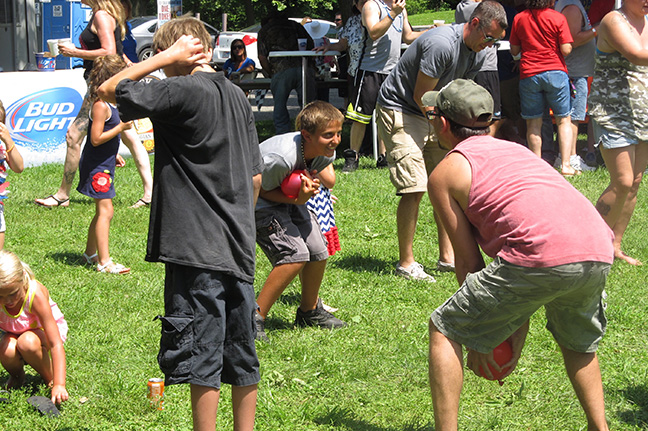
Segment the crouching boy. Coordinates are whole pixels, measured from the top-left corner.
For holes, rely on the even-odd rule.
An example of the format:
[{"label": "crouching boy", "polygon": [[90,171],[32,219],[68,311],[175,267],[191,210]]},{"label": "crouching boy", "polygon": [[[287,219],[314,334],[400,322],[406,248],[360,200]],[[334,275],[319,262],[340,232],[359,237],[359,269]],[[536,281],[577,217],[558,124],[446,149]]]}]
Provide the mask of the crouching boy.
[{"label": "crouching boy", "polygon": [[[331,173],[327,167],[335,160],[335,150],[339,143],[344,118],[338,109],[326,102],[316,101],[307,105],[296,117],[296,129],[300,131],[275,136],[261,143],[260,147],[264,163],[263,179],[255,213],[257,233],[257,242],[270,261],[273,267],[258,296],[259,311],[256,315],[257,339],[268,340],[265,331],[265,320],[271,307],[291,281],[299,274],[301,282],[301,302],[296,314],[295,324],[299,326],[316,326],[326,328],[340,328],[347,324],[324,309],[319,293],[328,257],[328,250],[315,215],[307,209],[306,202],[314,195],[318,193],[320,181],[327,181],[326,175]],[[281,189],[281,182],[295,170],[306,170],[301,177],[301,187],[296,197],[288,197]]]},{"label": "crouching boy", "polygon": [[[254,423],[259,366],[254,343],[254,296],[255,244],[253,210],[261,179],[262,165],[252,111],[244,93],[224,76],[207,65],[212,54],[210,36],[200,21],[190,18],[169,21],[156,32],[153,47],[158,54],[121,72],[100,87],[99,94],[104,100],[117,103],[122,121],[149,117],[153,123],[156,143],[153,192],[146,260],[165,263],[165,315],[162,319],[162,335],[158,360],[167,384],[190,383],[194,430],[214,430],[221,383],[231,383],[235,430],[253,430]],[[163,69],[168,79],[142,84],[138,80],[158,69]]]}]

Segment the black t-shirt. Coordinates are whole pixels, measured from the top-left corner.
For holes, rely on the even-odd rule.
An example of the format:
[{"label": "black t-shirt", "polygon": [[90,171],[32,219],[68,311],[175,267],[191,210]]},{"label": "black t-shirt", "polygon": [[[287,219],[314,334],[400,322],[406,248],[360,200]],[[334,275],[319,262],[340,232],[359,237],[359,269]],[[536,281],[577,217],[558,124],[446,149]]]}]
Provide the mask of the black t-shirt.
[{"label": "black t-shirt", "polygon": [[119,83],[116,90],[117,103],[122,121],[149,117],[153,123],[155,143],[154,182],[146,260],[173,263],[224,272],[251,283],[254,279],[255,235],[252,176],[262,172],[263,168],[253,114],[249,103],[243,92],[226,78],[222,72],[212,73],[199,72],[189,76],[173,77],[155,82],[145,83],[126,80]]}]

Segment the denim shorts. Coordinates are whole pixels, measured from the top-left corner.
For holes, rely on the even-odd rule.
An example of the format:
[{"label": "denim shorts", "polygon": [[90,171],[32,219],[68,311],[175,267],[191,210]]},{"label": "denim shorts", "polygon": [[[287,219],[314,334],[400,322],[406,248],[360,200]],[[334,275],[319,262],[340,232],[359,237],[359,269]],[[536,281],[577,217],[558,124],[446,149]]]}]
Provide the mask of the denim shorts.
[{"label": "denim shorts", "polygon": [[597,146],[601,145],[605,149],[614,149],[637,145],[640,143],[636,136],[616,131],[609,130],[599,125],[596,120],[592,120],[595,139],[595,145]]},{"label": "denim shorts", "polygon": [[572,98],[572,107],[571,120],[580,122],[584,121],[586,116],[587,110],[588,88],[587,77],[570,77],[574,85],[576,90],[576,94],[575,98]]},{"label": "denim shorts", "polygon": [[260,379],[258,360],[255,347],[256,331],[254,321],[256,305],[253,285],[224,273],[170,263],[166,263],[165,292],[165,317],[158,316],[162,323],[162,331],[158,361],[160,368],[165,375],[167,384],[189,383],[219,389],[222,382],[236,386],[249,386],[258,383]]},{"label": "denim shorts", "polygon": [[559,117],[565,117],[570,115],[571,111],[571,94],[568,76],[564,71],[559,71],[554,70],[540,73],[531,77],[522,79],[519,84],[521,104],[521,116],[525,119],[534,119],[542,117],[547,105],[553,110],[554,116]]},{"label": "denim shorts", "polygon": [[323,235],[315,214],[308,210],[306,205],[281,204],[274,206],[255,210],[257,237],[257,243],[266,255],[273,266],[290,263],[321,261],[326,260],[329,256],[326,240]]},{"label": "denim shorts", "polygon": [[583,262],[547,268],[528,268],[511,264],[498,257],[484,269],[474,274],[469,274],[460,289],[431,315],[431,321],[442,334],[468,348],[484,353],[490,352],[526,322],[534,312],[544,305],[548,329],[560,345],[576,352],[595,352],[605,331],[606,321],[603,302],[605,281],[611,264],[596,262]]}]

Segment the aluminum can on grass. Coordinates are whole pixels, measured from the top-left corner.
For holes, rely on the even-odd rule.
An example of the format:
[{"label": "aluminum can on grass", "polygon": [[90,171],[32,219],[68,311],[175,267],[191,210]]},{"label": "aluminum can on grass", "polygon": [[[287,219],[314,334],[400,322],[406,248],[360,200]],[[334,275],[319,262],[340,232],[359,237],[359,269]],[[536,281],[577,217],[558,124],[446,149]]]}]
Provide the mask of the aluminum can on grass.
[{"label": "aluminum can on grass", "polygon": [[157,408],[159,411],[164,409],[163,403],[164,399],[164,380],[160,378],[152,378],[148,380],[148,396],[151,406]]}]

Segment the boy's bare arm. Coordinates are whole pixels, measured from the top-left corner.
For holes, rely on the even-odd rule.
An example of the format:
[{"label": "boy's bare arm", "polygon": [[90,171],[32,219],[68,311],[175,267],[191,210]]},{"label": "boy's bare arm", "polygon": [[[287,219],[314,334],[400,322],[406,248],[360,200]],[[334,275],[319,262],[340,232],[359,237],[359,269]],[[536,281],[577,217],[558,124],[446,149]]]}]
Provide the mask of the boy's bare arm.
[{"label": "boy's bare arm", "polygon": [[261,189],[262,179],[262,174],[258,174],[253,176],[252,181],[253,179],[253,194],[254,192],[253,199],[254,205],[256,208],[256,205],[259,195]]},{"label": "boy's bare arm", "polygon": [[111,103],[116,103],[115,93],[117,85],[124,79],[138,80],[159,69],[165,68],[169,66],[190,66],[204,63],[207,58],[207,54],[203,51],[203,47],[199,39],[192,36],[184,35],[177,40],[171,47],[144,61],[133,65],[132,67],[124,69],[116,75],[109,79],[100,86],[98,90],[98,94],[101,99]]}]

